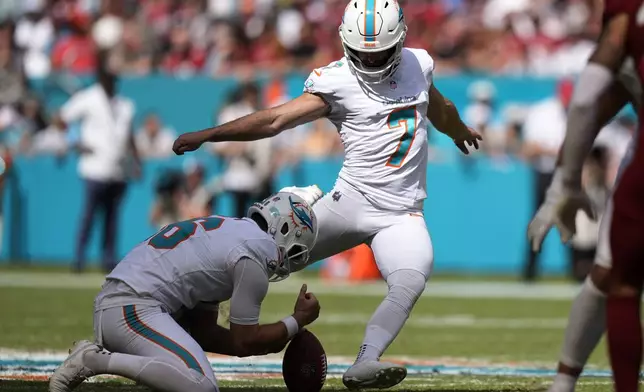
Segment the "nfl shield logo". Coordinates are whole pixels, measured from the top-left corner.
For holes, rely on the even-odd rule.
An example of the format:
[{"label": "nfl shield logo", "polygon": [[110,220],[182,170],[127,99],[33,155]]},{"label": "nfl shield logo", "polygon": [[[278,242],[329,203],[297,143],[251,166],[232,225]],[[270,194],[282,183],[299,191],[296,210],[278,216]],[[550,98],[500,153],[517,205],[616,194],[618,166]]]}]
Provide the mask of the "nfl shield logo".
[{"label": "nfl shield logo", "polygon": [[397,88],[397,82],[393,80],[391,81],[390,82],[390,87],[393,91],[394,90]]}]

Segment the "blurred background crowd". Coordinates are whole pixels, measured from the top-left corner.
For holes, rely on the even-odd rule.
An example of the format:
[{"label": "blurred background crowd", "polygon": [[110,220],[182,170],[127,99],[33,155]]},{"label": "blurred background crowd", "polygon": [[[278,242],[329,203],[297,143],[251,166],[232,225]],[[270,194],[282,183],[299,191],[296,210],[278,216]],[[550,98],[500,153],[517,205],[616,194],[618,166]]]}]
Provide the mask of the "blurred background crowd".
[{"label": "blurred background crowd", "polygon": [[[343,56],[337,30],[347,0],[1,0],[0,5],[0,142],[7,165],[17,156],[53,155],[61,158],[72,152],[88,153],[78,132],[57,121],[58,109],[47,105],[47,96],[32,89],[33,81],[51,80],[73,97],[75,76],[94,74],[101,66],[118,77],[168,76],[184,80],[192,77],[235,78],[241,82],[220,107],[212,108],[212,124],[223,123],[291,98],[279,81],[287,73],[307,73]],[[409,29],[406,46],[426,48],[435,59],[437,77],[448,75],[478,75],[462,92],[468,103],[460,108],[466,122],[485,135],[484,151],[459,161],[465,166],[482,155],[501,165],[518,159],[533,167],[535,202],[539,202],[550,180],[565,130],[566,110],[572,91],[573,79],[585,64],[600,28],[598,9],[589,0],[398,0],[404,8]],[[248,143],[221,143],[208,148],[208,152],[223,163],[219,173],[209,173],[199,160],[186,160],[183,169],[165,172],[155,184],[156,198],[148,216],[154,226],[202,215],[216,208],[216,196],[226,192],[234,197],[233,213],[242,216],[248,204],[273,192],[273,176],[282,167],[292,165],[302,159],[322,159],[342,156],[342,146],[334,126],[324,119],[271,140]],[[589,162],[585,180],[601,206],[635,127],[635,117],[627,110],[604,130]],[[142,161],[169,158],[174,137],[189,129],[175,129],[164,121],[164,114],[154,110],[136,113],[137,122],[132,121],[132,142],[137,159]],[[553,77],[559,80],[553,96],[537,103],[497,103],[498,89],[487,78],[496,75],[511,77]],[[588,222],[590,235],[579,240],[574,260],[592,261],[594,230]],[[436,143],[431,135],[431,160],[440,161],[449,145]],[[528,255],[524,277],[532,280],[536,275],[536,255]],[[269,85],[255,83],[257,74],[271,79]],[[107,53],[97,57],[98,48]],[[584,268],[574,274],[582,277]]]},{"label": "blurred background crowd", "polygon": [[[2,0],[0,7],[0,20],[4,21],[2,31],[2,59],[9,57],[16,67],[22,61],[27,77],[43,77],[54,71],[91,72],[95,64],[91,38],[92,24],[104,17],[117,18],[124,31],[118,49],[121,73],[143,75],[158,71],[183,76],[193,74],[220,76],[252,73],[258,69],[273,72],[310,69],[342,57],[342,50],[337,35],[337,28],[346,4],[345,0],[134,0],[112,1],[90,0]],[[546,75],[564,75],[579,71],[593,47],[593,41],[600,28],[597,16],[585,0],[400,0],[406,14],[409,30],[407,46],[427,48],[436,58],[438,73],[477,72]]]}]

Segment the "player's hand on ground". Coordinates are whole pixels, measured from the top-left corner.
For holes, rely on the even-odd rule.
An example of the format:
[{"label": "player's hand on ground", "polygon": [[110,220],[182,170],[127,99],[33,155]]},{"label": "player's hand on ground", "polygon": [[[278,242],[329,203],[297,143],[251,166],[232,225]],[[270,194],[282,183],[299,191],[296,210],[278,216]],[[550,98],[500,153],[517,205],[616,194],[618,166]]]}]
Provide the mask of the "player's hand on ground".
[{"label": "player's hand on ground", "polygon": [[191,132],[189,133],[185,133],[179,136],[174,142],[173,147],[173,151],[178,155],[182,155],[186,152],[194,151],[201,147],[205,140],[202,132]]},{"label": "player's hand on ground", "polygon": [[320,310],[320,306],[318,301],[314,294],[307,292],[307,285],[303,284],[300,291],[295,305],[293,317],[297,320],[300,328],[310,324],[318,318]]},{"label": "player's hand on ground", "polygon": [[461,151],[464,154],[468,155],[469,153],[468,146],[473,147],[478,150],[479,148],[479,141],[483,140],[482,136],[479,133],[468,127],[466,131],[464,131],[462,135],[455,138],[453,140],[456,145]]}]

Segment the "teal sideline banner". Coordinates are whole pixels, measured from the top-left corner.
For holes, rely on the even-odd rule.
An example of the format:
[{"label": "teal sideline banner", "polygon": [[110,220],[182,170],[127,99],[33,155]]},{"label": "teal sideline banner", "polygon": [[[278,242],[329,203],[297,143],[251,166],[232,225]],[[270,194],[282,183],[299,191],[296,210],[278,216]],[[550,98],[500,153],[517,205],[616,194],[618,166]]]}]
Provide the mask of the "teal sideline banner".
[{"label": "teal sideline banner", "polygon": [[[522,163],[510,161],[499,164],[480,157],[465,160],[460,158],[448,139],[432,133],[431,144],[442,151],[443,161],[430,163],[428,169],[428,198],[426,202],[426,219],[434,245],[436,270],[473,273],[517,273],[522,267],[527,249],[525,228],[532,211],[532,172]],[[36,264],[67,264],[73,259],[84,194],[84,185],[77,175],[75,156],[59,159],[51,157],[17,157],[5,191],[3,244],[0,254],[4,263],[21,260]],[[159,114],[164,122],[179,132],[194,130],[213,125],[213,117],[237,85],[235,80],[214,80],[206,78],[177,79],[161,76],[121,80],[120,91],[135,101],[137,108],[136,126],[150,111]],[[143,181],[129,184],[120,220],[118,242],[120,256],[155,231],[148,218],[154,195],[154,182],[166,168],[181,167],[185,157],[174,157],[167,160],[145,162]],[[509,78],[485,78],[495,84],[498,109],[510,103],[530,104],[554,94],[556,81],[549,79]],[[326,192],[331,189],[341,165],[341,160],[308,161],[279,173],[275,186],[319,184]],[[467,87],[482,76],[451,76],[437,79],[435,83],[462,110],[467,104]],[[567,269],[565,250],[553,234],[547,240],[543,263],[544,271],[560,274]],[[33,81],[33,86],[45,99],[49,110],[54,111],[70,94],[62,89],[60,81]],[[288,95],[293,97],[300,93],[306,76],[292,75],[285,79]],[[97,225],[93,231],[88,257],[95,261],[99,258],[102,228]],[[209,177],[221,172],[221,163],[202,152],[195,155],[206,165]],[[227,215],[233,210],[230,198],[225,195],[218,199],[215,213]],[[88,79],[80,79],[79,85],[88,83]]]}]

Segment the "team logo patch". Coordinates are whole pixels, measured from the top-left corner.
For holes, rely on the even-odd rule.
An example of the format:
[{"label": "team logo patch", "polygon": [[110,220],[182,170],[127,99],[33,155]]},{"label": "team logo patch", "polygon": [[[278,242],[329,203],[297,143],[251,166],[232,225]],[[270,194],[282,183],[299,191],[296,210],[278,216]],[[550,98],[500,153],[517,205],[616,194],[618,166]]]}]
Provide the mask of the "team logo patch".
[{"label": "team logo patch", "polygon": [[299,227],[313,231],[313,221],[311,217],[312,214],[309,210],[308,206],[304,203],[298,202],[293,201],[292,197],[289,196],[289,200],[292,211],[291,216],[293,223]]},{"label": "team logo patch", "polygon": [[390,84],[390,88],[393,90],[397,89],[398,86],[396,81],[395,80],[391,80],[389,84]]},{"label": "team logo patch", "polygon": [[340,191],[337,191],[333,193],[332,198],[334,202],[338,202],[340,199],[342,195]]}]

